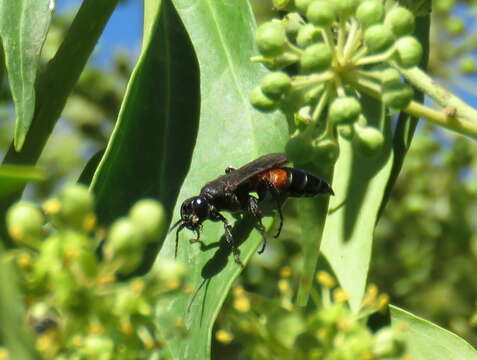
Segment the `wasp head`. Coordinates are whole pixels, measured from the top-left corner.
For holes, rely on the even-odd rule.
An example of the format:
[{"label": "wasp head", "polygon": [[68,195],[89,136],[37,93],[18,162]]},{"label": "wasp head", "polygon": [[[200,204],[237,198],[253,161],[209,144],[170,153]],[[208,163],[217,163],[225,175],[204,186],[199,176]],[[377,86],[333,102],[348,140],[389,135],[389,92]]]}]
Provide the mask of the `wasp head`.
[{"label": "wasp head", "polygon": [[209,217],[209,203],[207,199],[201,196],[195,196],[184,201],[181,207],[181,219],[184,226],[190,230],[195,230],[200,227],[201,223]]}]

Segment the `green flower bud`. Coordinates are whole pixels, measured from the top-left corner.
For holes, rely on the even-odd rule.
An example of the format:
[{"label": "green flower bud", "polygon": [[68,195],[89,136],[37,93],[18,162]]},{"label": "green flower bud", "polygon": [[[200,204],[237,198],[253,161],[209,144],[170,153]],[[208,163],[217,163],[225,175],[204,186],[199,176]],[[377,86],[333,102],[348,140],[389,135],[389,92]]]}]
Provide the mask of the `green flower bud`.
[{"label": "green flower bud", "polygon": [[39,208],[33,204],[28,202],[17,202],[8,209],[6,216],[6,223],[9,235],[15,242],[26,244],[35,248],[38,246],[44,234],[43,227],[45,219]]},{"label": "green flower bud", "polygon": [[380,75],[381,79],[381,83],[383,84],[383,87],[389,87],[397,83],[401,83],[401,77],[400,72],[393,68],[389,67],[381,71]]},{"label": "green flower bud", "polygon": [[459,18],[455,17],[448,17],[450,18],[446,19],[445,25],[449,33],[454,36],[458,36],[458,35],[462,34],[465,29],[465,25],[463,21]]},{"label": "green flower bud", "polygon": [[137,202],[130,210],[129,217],[138,227],[143,233],[147,242],[156,241],[165,234],[167,230],[166,217],[165,211],[161,203],[155,200],[149,199],[145,199]]},{"label": "green flower bud", "polygon": [[322,308],[319,312],[318,315],[320,322],[324,328],[329,327],[334,327],[338,323],[344,319],[349,318],[350,314],[346,307],[345,303],[334,303],[326,308]]},{"label": "green flower bud", "polygon": [[307,17],[310,22],[317,26],[324,27],[328,27],[332,25],[336,17],[335,7],[330,1],[322,0],[315,0],[308,6],[306,14]]},{"label": "green flower bud", "polygon": [[90,238],[82,234],[71,231],[62,232],[62,256],[63,264],[75,274],[82,274],[91,277],[95,276],[97,273],[97,266],[98,264],[94,245]]},{"label": "green flower bud", "polygon": [[382,22],[384,15],[384,6],[380,0],[368,0],[361,3],[357,9],[356,16],[362,27],[366,28],[372,25]]},{"label": "green flower bud", "polygon": [[185,276],[187,268],[181,262],[175,261],[169,259],[163,258],[159,260],[161,261],[156,262],[154,270],[154,278],[161,282],[167,282],[173,280],[173,279],[180,280]]},{"label": "green flower bud", "polygon": [[85,185],[77,184],[73,184],[65,187],[58,196],[58,199],[60,203],[58,214],[59,219],[65,224],[79,230],[90,230],[95,221],[94,208],[94,199],[92,194]]},{"label": "green flower bud", "polygon": [[404,7],[400,6],[393,9],[387,13],[385,20],[385,24],[389,26],[396,37],[399,37],[405,35],[410,34],[414,32],[415,24],[415,20],[414,16],[411,11]]},{"label": "green flower bud", "polygon": [[375,336],[375,340],[373,348],[373,354],[379,358],[383,357],[387,357],[396,358],[404,355],[405,349],[405,344],[396,333],[392,328],[387,327],[379,330]]},{"label": "green flower bud", "polygon": [[306,98],[307,91],[305,89],[297,91],[289,91],[285,96],[281,102],[280,106],[281,110],[285,113],[294,113],[300,110],[303,106],[307,104],[307,96]]},{"label": "green flower bud", "polygon": [[256,32],[256,42],[259,50],[264,56],[269,57],[274,57],[278,56],[284,52],[286,41],[286,35],[284,26],[281,22],[273,21],[269,21],[259,26]]},{"label": "green flower bud", "polygon": [[361,105],[357,98],[350,96],[343,97],[339,97],[334,100],[330,106],[328,115],[330,120],[335,124],[348,124],[352,123],[357,120],[361,112]]},{"label": "green flower bud", "polygon": [[286,93],[289,89],[291,85],[291,79],[286,73],[282,72],[273,72],[268,74],[262,79],[261,84],[261,89],[264,95],[272,99],[278,99],[282,97],[282,95]]},{"label": "green flower bud", "polygon": [[338,134],[343,138],[349,141],[350,141],[353,139],[354,135],[354,129],[353,125],[349,124],[346,124],[342,125],[338,125],[337,128]]},{"label": "green flower bud", "polygon": [[305,15],[308,7],[313,0],[295,0],[295,5],[298,10],[304,15]]},{"label": "green flower bud", "polygon": [[462,73],[467,74],[474,74],[477,70],[477,66],[476,62],[473,57],[469,56],[465,56],[467,57],[462,58],[459,64],[459,69]]},{"label": "green flower bud", "polygon": [[286,145],[285,150],[289,160],[300,164],[304,164],[309,163],[312,159],[314,150],[312,144],[312,140],[307,133],[302,133],[292,137]]},{"label": "green flower bud", "polygon": [[380,152],[383,146],[384,142],[384,136],[381,131],[373,127],[369,126],[362,126],[355,123],[355,135],[353,138],[353,143],[357,148],[358,151],[364,155],[369,156],[375,155]]},{"label": "green flower bud", "polygon": [[273,9],[279,10],[283,10],[288,9],[291,4],[291,0],[274,0],[272,1]]},{"label": "green flower bud", "polygon": [[125,217],[118,219],[112,224],[108,238],[104,248],[105,254],[107,259],[110,260],[120,255],[130,255],[131,252],[136,252],[137,249],[142,249],[145,240],[144,235],[137,223],[128,218]]},{"label": "green flower bud", "polygon": [[338,142],[334,138],[330,137],[327,137],[319,140],[313,141],[314,152],[313,157],[313,163],[320,167],[321,167],[335,163],[339,156],[340,151]]},{"label": "green flower bud", "polygon": [[404,83],[397,83],[391,86],[383,88],[383,102],[389,107],[396,109],[404,109],[410,102],[413,98],[414,94],[413,89],[408,85]]},{"label": "green flower bud", "polygon": [[79,353],[88,359],[98,358],[99,359],[109,359],[114,358],[114,349],[115,345],[112,339],[105,335],[99,335],[95,334],[93,335],[89,335],[87,336],[79,349]]},{"label": "green flower bud", "polygon": [[295,41],[297,37],[297,35],[299,31],[304,25],[304,21],[302,17],[297,13],[288,13],[284,18],[285,28],[286,34],[291,41]]},{"label": "green flower bud", "polygon": [[453,8],[455,4],[455,0],[438,0],[440,1],[436,1],[435,4],[432,4],[435,9],[440,12],[446,12],[446,13],[450,12]]},{"label": "green flower bud", "polygon": [[389,27],[383,24],[378,24],[370,26],[365,32],[364,35],[364,42],[367,47],[372,53],[382,51],[386,49],[391,46],[394,40],[394,36],[392,32]]},{"label": "green flower bud", "polygon": [[354,14],[357,8],[360,3],[360,0],[336,0],[338,1],[334,1],[335,6],[340,17],[347,18],[350,16]]},{"label": "green flower bud", "polygon": [[399,39],[396,43],[396,48],[397,58],[400,64],[404,67],[411,67],[416,66],[420,63],[422,56],[423,51],[422,46],[418,40],[412,36],[406,36]]},{"label": "green flower bud", "polygon": [[320,32],[319,31],[314,25],[310,24],[305,24],[299,29],[296,40],[297,45],[303,48],[305,48],[310,45],[314,43],[321,38]]},{"label": "green flower bud", "polygon": [[330,67],[332,59],[332,54],[330,49],[327,44],[323,43],[319,43],[312,45],[308,46],[303,52],[300,59],[300,65],[302,72],[307,73],[317,72],[321,72],[326,70]]},{"label": "green flower bud", "polygon": [[270,98],[264,94],[261,88],[259,87],[258,87],[253,90],[252,90],[250,98],[251,103],[257,110],[265,112],[269,112],[274,110],[279,106],[279,102]]}]

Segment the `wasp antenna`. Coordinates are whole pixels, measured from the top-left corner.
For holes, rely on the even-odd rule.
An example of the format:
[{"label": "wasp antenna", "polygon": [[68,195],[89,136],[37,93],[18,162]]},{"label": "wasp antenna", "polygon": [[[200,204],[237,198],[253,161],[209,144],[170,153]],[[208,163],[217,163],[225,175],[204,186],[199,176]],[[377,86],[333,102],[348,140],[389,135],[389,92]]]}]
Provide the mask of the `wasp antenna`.
[{"label": "wasp antenna", "polygon": [[177,227],[177,226],[183,222],[182,219],[180,219],[168,230],[168,234],[172,232],[173,229]]},{"label": "wasp antenna", "polygon": [[[174,259],[178,258],[177,257],[178,245],[179,236],[179,232],[185,227],[185,223],[184,225],[183,221],[177,229],[176,233],[175,248]],[[177,224],[174,225],[174,226],[175,227]]]}]

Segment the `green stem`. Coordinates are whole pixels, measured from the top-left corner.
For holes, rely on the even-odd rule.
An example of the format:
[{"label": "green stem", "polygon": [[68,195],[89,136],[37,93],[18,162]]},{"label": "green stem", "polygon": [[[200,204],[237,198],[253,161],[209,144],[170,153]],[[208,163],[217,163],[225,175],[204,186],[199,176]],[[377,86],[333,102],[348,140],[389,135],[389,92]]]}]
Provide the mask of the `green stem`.
[{"label": "green stem", "polygon": [[309,76],[296,76],[292,78],[293,88],[295,88],[300,89],[311,85],[315,85],[329,80],[333,77],[333,74],[328,71],[322,74],[316,74]]},{"label": "green stem", "polygon": [[368,56],[360,58],[360,59],[355,62],[355,66],[359,66],[366,65],[374,63],[384,62],[388,60],[393,55],[395,51],[395,47],[393,45],[392,47],[383,53]]},{"label": "green stem", "polygon": [[331,31],[330,28],[325,28],[327,29],[321,29],[322,36],[326,43],[329,47],[332,53],[332,54],[333,59],[336,55],[336,49],[334,41],[334,36]]},{"label": "green stem", "polygon": [[477,128],[477,110],[467,104],[459,98],[436,82],[422,70],[417,67],[406,69],[401,67],[395,62],[391,62],[391,65],[398,69],[406,78],[409,82],[425,93],[430,96],[445,109],[456,114],[455,118],[458,118],[472,122]]},{"label": "green stem", "polygon": [[368,51],[367,47],[363,45],[355,54],[352,58],[350,62],[353,63],[355,63],[359,61],[362,57],[366,55]]},{"label": "green stem", "polygon": [[[415,101],[411,101],[407,107],[401,110],[415,117],[425,118],[434,123],[447,129],[469,136],[473,138],[477,138],[477,123],[466,119],[457,115],[453,116],[453,113],[439,110],[432,109]],[[353,82],[356,87],[374,97],[381,100],[381,89],[378,85],[368,80],[357,78]]]},{"label": "green stem", "polygon": [[339,24],[338,32],[337,47],[337,54],[338,60],[341,64],[344,60],[344,56],[343,52],[345,43],[346,35],[346,23],[344,19],[340,17]]},{"label": "green stem", "polygon": [[325,88],[324,92],[320,98],[320,99],[317,105],[314,110],[313,114],[312,115],[312,121],[310,125],[310,127],[314,127],[313,128],[317,125],[318,121],[319,118],[324,108],[328,102],[330,95],[331,90],[329,85],[328,84]]},{"label": "green stem", "polygon": [[343,53],[344,60],[348,59],[360,38],[358,32],[359,26],[356,20],[353,19],[352,22],[350,30],[348,34],[348,38],[347,38]]}]

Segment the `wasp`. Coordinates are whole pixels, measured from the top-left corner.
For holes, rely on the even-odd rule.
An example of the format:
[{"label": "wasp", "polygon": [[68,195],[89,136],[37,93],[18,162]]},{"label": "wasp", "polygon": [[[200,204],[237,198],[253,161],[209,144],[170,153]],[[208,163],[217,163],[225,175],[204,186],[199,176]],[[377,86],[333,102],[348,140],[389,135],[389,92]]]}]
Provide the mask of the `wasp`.
[{"label": "wasp", "polygon": [[[181,206],[180,212],[181,218],[171,227],[170,231],[177,227],[175,245],[175,258],[177,254],[179,232],[185,228],[195,232],[198,236],[190,242],[200,241],[200,233],[203,221],[208,220],[224,223],[225,238],[232,251],[235,262],[242,266],[239,255],[239,251],[233,240],[232,233],[232,227],[224,216],[219,212],[223,211],[232,212],[245,212],[253,216],[257,221],[257,227],[264,239],[262,246],[258,253],[260,254],[264,251],[266,244],[265,229],[262,223],[262,213],[259,208],[259,204],[269,196],[275,201],[280,219],[279,227],[275,238],[279,236],[283,223],[283,215],[281,209],[282,202],[288,197],[311,197],[321,194],[334,195],[333,191],[330,185],[324,180],[303,170],[282,166],[289,162],[285,154],[281,153],[272,153],[261,157],[239,168],[226,167],[225,174],[205,184],[198,195],[185,200]],[[259,197],[251,195],[255,192]]]}]

